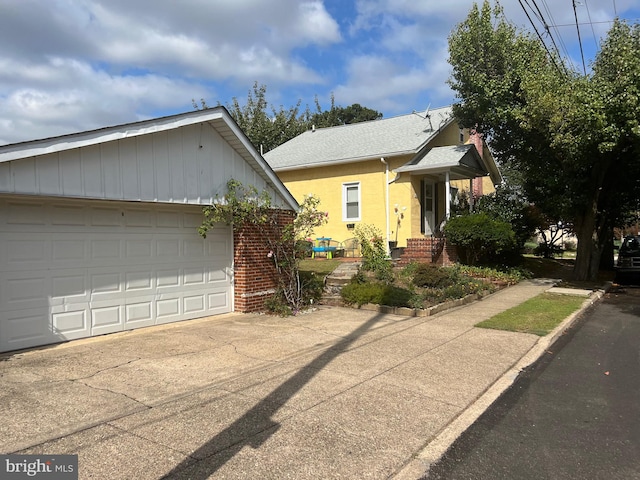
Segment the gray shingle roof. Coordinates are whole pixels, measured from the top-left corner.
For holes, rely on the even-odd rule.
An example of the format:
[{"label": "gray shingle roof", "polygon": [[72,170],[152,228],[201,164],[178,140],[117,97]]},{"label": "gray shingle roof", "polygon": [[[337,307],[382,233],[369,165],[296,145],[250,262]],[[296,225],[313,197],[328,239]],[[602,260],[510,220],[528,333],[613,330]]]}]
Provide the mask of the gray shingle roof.
[{"label": "gray shingle roof", "polygon": [[308,131],[266,153],[264,157],[274,170],[284,170],[306,166],[316,166],[334,162],[355,161],[370,158],[385,157],[416,152],[438,133],[439,129],[453,121],[451,106],[430,110],[430,118],[425,118],[424,113],[414,113],[378,120],[327,128],[319,128],[314,131]]},{"label": "gray shingle roof", "polygon": [[461,166],[465,166],[469,168],[475,169],[484,174],[488,173],[480,163],[480,158],[473,144],[466,144],[464,145],[435,147],[430,150],[423,156],[412,161],[397,169],[396,172],[413,172],[427,170],[433,168]]}]

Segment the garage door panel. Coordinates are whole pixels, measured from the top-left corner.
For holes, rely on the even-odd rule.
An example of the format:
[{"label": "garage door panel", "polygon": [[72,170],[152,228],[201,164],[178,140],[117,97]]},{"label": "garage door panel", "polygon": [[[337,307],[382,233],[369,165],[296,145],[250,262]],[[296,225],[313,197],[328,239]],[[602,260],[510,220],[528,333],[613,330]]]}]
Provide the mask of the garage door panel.
[{"label": "garage door panel", "polygon": [[39,199],[10,202],[0,195],[0,352],[157,324],[179,321],[232,311],[233,294],[231,273],[233,254],[230,227],[220,226],[206,239],[200,238],[195,228],[201,220],[201,207],[134,206],[124,203],[55,199],[44,203]]},{"label": "garage door panel", "polygon": [[44,202],[22,202],[18,200],[7,202],[7,215],[6,220],[8,224],[31,225],[45,225],[46,214]]},{"label": "garage door panel", "polygon": [[156,300],[156,321],[160,324],[181,320],[180,315],[181,312],[180,307],[180,297],[178,295],[171,297],[164,297]]},{"label": "garage door panel", "polygon": [[154,287],[154,282],[153,282],[155,275],[153,271],[145,270],[139,270],[137,271],[130,271],[125,274],[125,290],[128,294],[130,292],[137,293],[143,291],[152,291]]},{"label": "garage door panel", "polygon": [[229,272],[225,269],[210,269],[207,273],[207,282],[210,284],[214,284],[229,283]]},{"label": "garage door panel", "polygon": [[87,260],[88,254],[87,242],[83,239],[68,238],[68,235],[60,235],[52,240],[52,261],[61,263],[68,266],[71,263],[76,262],[80,265],[84,264]]},{"label": "garage door panel", "polygon": [[88,280],[87,269],[63,269],[57,270],[51,273],[51,286],[49,291],[51,292],[50,303],[55,304],[59,302],[64,302],[65,299],[73,301],[89,301],[88,286]]},{"label": "garage door panel", "polygon": [[180,286],[181,270],[179,267],[174,269],[168,269],[158,270],[156,274],[156,283],[158,292],[163,291],[168,289],[178,287]]},{"label": "garage door panel", "polygon": [[32,308],[6,312],[3,315],[2,322],[0,322],[0,349],[3,351],[13,350],[63,341],[64,337],[55,335],[55,334],[49,322],[49,308]]},{"label": "garage door panel", "polygon": [[185,314],[200,313],[204,315],[206,301],[204,292],[199,294],[186,296],[183,297],[183,311]]},{"label": "garage door panel", "polygon": [[110,271],[105,271],[102,273],[95,273],[90,275],[91,296],[92,300],[104,300],[110,297],[120,297],[124,290],[123,280],[122,279],[123,275],[115,268],[111,268]]},{"label": "garage door panel", "polygon": [[92,207],[90,211],[90,225],[100,227],[105,226],[116,227],[120,227],[122,220],[121,208],[109,207]]},{"label": "garage door panel", "polygon": [[51,258],[51,246],[50,242],[43,240],[29,239],[22,235],[18,236],[14,235],[10,235],[5,241],[6,255],[6,268],[20,268],[24,266],[33,266],[38,267],[38,264],[48,264]]},{"label": "garage door panel", "polygon": [[196,239],[192,240],[183,240],[183,255],[186,261],[191,260],[195,258],[204,258],[205,254],[205,241]]},{"label": "garage door panel", "polygon": [[155,243],[150,239],[131,239],[125,241],[125,254],[127,259],[142,260],[146,261],[151,259],[154,253],[153,243]]},{"label": "garage door panel", "polygon": [[125,328],[128,329],[154,325],[155,321],[154,308],[154,302],[151,299],[147,300],[142,300],[135,302],[125,304]]},{"label": "garage door panel", "polygon": [[223,313],[228,312],[231,307],[229,295],[227,294],[226,290],[222,289],[221,290],[207,293],[207,297],[208,307],[210,314]]},{"label": "garage door panel", "polygon": [[0,297],[4,309],[9,310],[13,310],[35,308],[47,308],[49,304],[47,295],[48,291],[48,279],[38,272],[27,271],[16,274],[3,274],[0,278],[0,284],[1,292]]},{"label": "garage door panel", "polygon": [[61,205],[51,205],[51,225],[61,226],[80,227],[86,225],[86,207],[81,206]]},{"label": "garage door panel", "polygon": [[157,257],[161,258],[164,257],[168,257],[168,259],[173,259],[180,255],[180,238],[164,238],[156,241],[156,249]]},{"label": "garage door panel", "polygon": [[92,261],[95,265],[105,261],[117,261],[119,262],[122,257],[122,251],[121,240],[118,238],[114,238],[110,239],[90,239],[90,253]]},{"label": "garage door panel", "polygon": [[89,321],[89,303],[82,303],[73,305],[53,306],[51,309],[51,315],[54,332],[60,337],[65,340],[69,340],[87,337],[91,335],[91,331]]},{"label": "garage door panel", "polygon": [[94,335],[110,333],[124,330],[124,306],[120,305],[114,305],[110,302],[91,302],[91,334]]},{"label": "garage door panel", "polygon": [[183,285],[199,285],[201,286],[205,284],[205,280],[206,276],[205,267],[201,265],[202,266],[190,267],[184,268],[183,273]]}]

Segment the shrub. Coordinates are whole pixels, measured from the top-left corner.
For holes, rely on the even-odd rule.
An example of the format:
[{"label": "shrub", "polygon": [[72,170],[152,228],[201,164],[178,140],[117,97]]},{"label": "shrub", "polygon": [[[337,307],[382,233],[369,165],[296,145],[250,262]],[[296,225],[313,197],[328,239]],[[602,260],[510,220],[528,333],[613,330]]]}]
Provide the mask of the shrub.
[{"label": "shrub", "polygon": [[455,280],[452,275],[452,271],[430,264],[423,263],[418,265],[413,275],[412,282],[416,287],[436,288],[440,288],[448,286],[454,283]]},{"label": "shrub", "polygon": [[359,224],[355,227],[354,234],[360,244],[362,259],[362,269],[366,271],[370,271],[374,272],[379,280],[386,281],[392,281],[393,277],[391,271],[391,264],[386,260],[387,252],[382,232],[377,227],[367,224]]},{"label": "shrub", "polygon": [[547,258],[553,258],[562,255],[563,251],[562,247],[554,243],[540,242],[538,246],[534,249],[533,254],[540,257]]},{"label": "shrub", "polygon": [[403,306],[408,307],[415,304],[415,294],[408,290],[388,284],[368,282],[364,283],[352,282],[343,287],[341,291],[341,295],[346,304],[356,304],[360,306],[367,303],[392,306]]},{"label": "shrub", "polygon": [[517,247],[514,233],[509,223],[490,218],[486,213],[480,213],[461,216],[450,219],[445,226],[445,235],[448,241],[456,247],[459,256],[462,262],[473,266],[479,263],[487,263],[497,260],[500,255],[503,259],[512,254],[517,253]]},{"label": "shrub", "polygon": [[495,281],[504,282],[508,284],[515,284],[526,278],[531,278],[532,276],[531,272],[523,269],[515,268],[509,268],[503,271],[488,267],[470,266],[458,264],[450,268],[455,270],[458,274],[473,278],[478,278],[485,279],[489,281]]}]

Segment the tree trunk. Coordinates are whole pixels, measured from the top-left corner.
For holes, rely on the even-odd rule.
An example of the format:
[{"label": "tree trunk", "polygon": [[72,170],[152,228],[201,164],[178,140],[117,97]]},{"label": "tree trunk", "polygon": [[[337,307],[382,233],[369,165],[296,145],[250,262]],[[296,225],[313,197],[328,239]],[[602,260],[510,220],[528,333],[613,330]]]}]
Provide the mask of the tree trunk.
[{"label": "tree trunk", "polygon": [[595,276],[597,276],[600,255],[601,251],[597,248],[597,240],[595,231],[596,217],[596,208],[586,209],[584,214],[575,222],[577,241],[577,246],[576,259],[572,276],[573,280],[581,281],[590,280],[594,269],[592,263],[597,255],[597,260],[595,268]]}]

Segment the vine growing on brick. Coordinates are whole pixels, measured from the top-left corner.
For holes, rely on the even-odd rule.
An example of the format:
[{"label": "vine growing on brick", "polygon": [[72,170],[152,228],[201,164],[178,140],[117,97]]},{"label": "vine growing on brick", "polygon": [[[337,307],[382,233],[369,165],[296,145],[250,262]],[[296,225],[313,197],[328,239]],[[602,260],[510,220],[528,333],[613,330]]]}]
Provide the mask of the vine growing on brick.
[{"label": "vine growing on brick", "polygon": [[305,285],[300,276],[299,263],[308,250],[307,238],[313,235],[314,229],[326,223],[328,214],[319,209],[320,200],[311,194],[305,197],[292,221],[283,221],[283,211],[274,206],[269,191],[259,191],[254,185],[247,186],[236,180],[232,179],[227,182],[227,192],[222,196],[216,196],[214,204],[203,208],[204,219],[197,232],[205,239],[208,232],[220,223],[231,225],[241,241],[246,232],[257,232],[263,244],[258,247],[263,249],[264,258],[270,259],[276,275],[277,290],[275,294],[276,300],[283,300],[285,308],[278,309],[280,313],[296,313],[307,306],[309,301],[305,293]]}]

